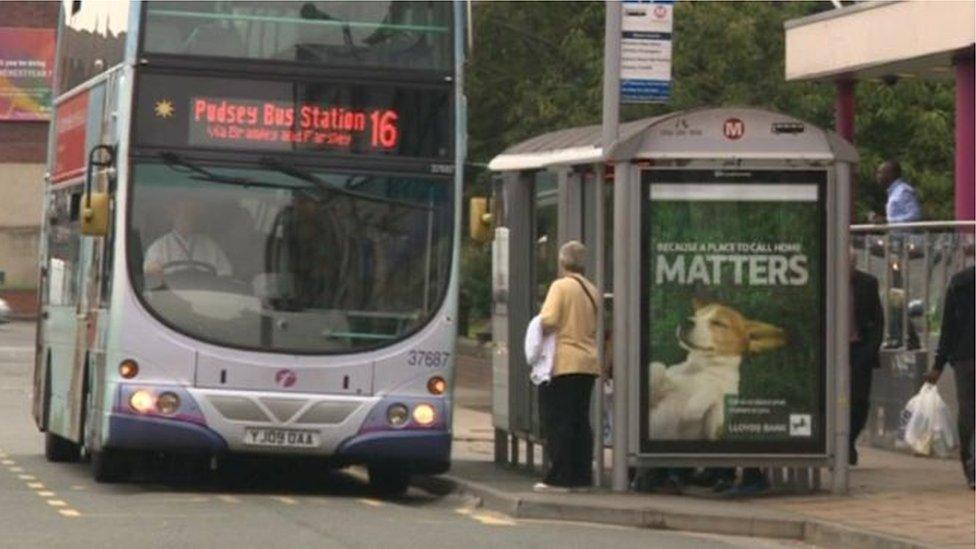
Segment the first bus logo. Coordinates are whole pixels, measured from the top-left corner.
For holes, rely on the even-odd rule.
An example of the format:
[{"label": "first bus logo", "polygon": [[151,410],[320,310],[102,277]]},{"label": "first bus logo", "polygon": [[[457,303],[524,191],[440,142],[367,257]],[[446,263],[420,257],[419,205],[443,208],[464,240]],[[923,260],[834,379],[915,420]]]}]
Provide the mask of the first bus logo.
[{"label": "first bus logo", "polygon": [[744,136],[745,129],[743,121],[737,118],[729,118],[724,122],[723,129],[724,136],[728,139],[733,140],[737,140]]},{"label": "first bus logo", "polygon": [[292,370],[288,369],[281,369],[276,372],[275,376],[275,380],[277,384],[283,387],[290,387],[294,385],[297,381],[297,377],[296,373]]}]

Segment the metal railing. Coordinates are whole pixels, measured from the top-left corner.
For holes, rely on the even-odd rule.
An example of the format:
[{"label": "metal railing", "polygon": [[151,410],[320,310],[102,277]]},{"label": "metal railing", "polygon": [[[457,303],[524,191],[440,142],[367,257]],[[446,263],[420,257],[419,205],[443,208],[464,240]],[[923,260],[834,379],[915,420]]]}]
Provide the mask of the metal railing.
[{"label": "metal railing", "polygon": [[943,300],[946,287],[953,274],[973,264],[976,245],[976,221],[934,221],[880,225],[851,225],[851,242],[856,254],[856,267],[877,277],[886,319],[884,347],[891,349],[914,350],[928,350],[934,347],[932,337],[941,323]]}]

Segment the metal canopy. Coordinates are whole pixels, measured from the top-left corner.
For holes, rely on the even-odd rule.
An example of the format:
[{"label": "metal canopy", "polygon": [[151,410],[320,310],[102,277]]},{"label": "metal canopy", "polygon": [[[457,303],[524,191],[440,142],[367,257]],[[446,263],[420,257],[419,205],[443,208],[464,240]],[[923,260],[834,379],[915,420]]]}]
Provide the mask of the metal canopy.
[{"label": "metal canopy", "polygon": [[785,22],[785,76],[787,81],[806,80],[861,79],[892,77],[905,78],[952,79],[953,58],[960,53],[971,52],[976,38],[976,28],[973,24],[976,13],[976,3],[969,1],[929,1],[923,2],[901,1],[864,2]]},{"label": "metal canopy", "polygon": [[[699,159],[814,161],[829,162],[857,162],[858,156],[853,146],[835,134],[791,116],[754,108],[712,108],[678,112],[621,124],[619,139],[610,154],[611,162],[636,160]],[[540,135],[513,146],[491,160],[488,167],[494,171],[536,170],[601,162],[603,157],[601,126],[593,125],[561,130]]]}]

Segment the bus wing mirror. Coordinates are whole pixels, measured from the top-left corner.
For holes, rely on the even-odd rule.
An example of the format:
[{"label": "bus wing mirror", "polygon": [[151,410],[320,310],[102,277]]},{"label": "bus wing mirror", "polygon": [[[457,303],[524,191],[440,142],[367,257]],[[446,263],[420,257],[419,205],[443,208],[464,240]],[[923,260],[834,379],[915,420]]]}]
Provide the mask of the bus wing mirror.
[{"label": "bus wing mirror", "polygon": [[109,201],[109,194],[104,192],[94,193],[88,192],[82,198],[81,225],[81,234],[88,236],[104,236],[108,233]]},{"label": "bus wing mirror", "polygon": [[108,145],[97,145],[89,151],[84,192],[81,205],[81,234],[88,236],[104,236],[108,233],[109,209],[109,195],[105,192],[93,192],[94,168],[111,168],[115,162],[115,148]]},{"label": "bus wing mirror", "polygon": [[469,231],[471,239],[476,242],[481,243],[488,242],[491,238],[490,230],[492,223],[492,216],[488,211],[488,199],[483,197],[475,197],[470,199],[469,208]]}]

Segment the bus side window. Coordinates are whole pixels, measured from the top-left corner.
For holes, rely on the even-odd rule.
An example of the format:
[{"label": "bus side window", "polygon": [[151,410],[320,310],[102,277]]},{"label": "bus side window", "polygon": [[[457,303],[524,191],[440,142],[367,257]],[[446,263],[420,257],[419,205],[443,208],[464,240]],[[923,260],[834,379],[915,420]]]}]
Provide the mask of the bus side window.
[{"label": "bus side window", "polygon": [[79,191],[70,195],[70,211],[68,220],[71,222],[77,222],[80,218],[80,208],[82,195]]},{"label": "bus side window", "polygon": [[71,306],[76,304],[77,295],[75,269],[78,259],[80,243],[79,227],[77,222],[80,209],[80,192],[70,194],[62,191],[51,195],[50,227],[48,234],[49,274],[48,279],[48,301],[50,305]]}]

